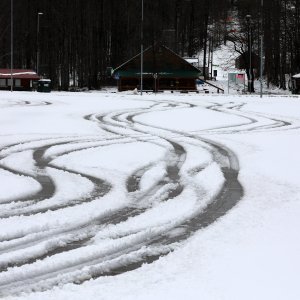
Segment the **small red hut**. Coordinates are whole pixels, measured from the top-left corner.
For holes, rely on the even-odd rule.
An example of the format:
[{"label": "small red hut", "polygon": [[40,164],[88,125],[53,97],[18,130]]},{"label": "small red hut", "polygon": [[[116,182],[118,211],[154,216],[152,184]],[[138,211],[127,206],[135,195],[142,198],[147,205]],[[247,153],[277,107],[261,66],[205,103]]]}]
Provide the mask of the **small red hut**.
[{"label": "small red hut", "polygon": [[0,69],[0,89],[3,90],[9,90],[11,87],[11,77],[13,80],[13,86],[14,90],[23,90],[27,91],[32,90],[33,85],[33,81],[36,81],[40,79],[40,78],[35,71],[26,69]]}]

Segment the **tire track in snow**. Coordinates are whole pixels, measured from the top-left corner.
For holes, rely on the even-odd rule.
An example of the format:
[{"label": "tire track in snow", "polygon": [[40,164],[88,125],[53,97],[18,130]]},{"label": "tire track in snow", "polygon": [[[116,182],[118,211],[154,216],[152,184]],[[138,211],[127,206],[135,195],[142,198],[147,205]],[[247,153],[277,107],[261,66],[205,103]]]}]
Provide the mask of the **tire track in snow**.
[{"label": "tire track in snow", "polygon": [[[34,149],[33,156],[37,169],[36,171],[37,175],[35,176],[25,173],[16,171],[10,168],[4,166],[0,166],[3,169],[17,175],[28,176],[38,181],[42,186],[42,190],[30,198],[27,197],[11,199],[7,202],[3,201],[0,205],[12,202],[16,202],[17,206],[19,201],[28,202],[28,205],[24,205],[14,210],[10,209],[10,213],[0,213],[0,218],[7,218],[13,216],[24,215],[24,216],[33,214],[42,213],[51,210],[53,211],[67,207],[71,207],[84,202],[89,202],[98,197],[102,197],[110,190],[110,185],[103,180],[97,178],[89,175],[73,171],[66,168],[61,168],[52,164],[51,161],[56,158],[65,155],[70,154],[77,151],[81,151],[96,147],[105,146],[117,143],[121,143],[117,140],[112,138],[111,142],[100,142],[95,145],[95,141],[90,142],[93,144],[90,147],[86,146],[81,146],[80,142],[76,141],[77,147],[72,141],[50,144]],[[93,183],[95,187],[92,194],[80,199],[71,200],[65,204],[50,205],[42,209],[36,208],[29,208],[35,204],[51,198],[54,194],[55,188],[54,184],[50,176],[46,175],[45,168],[50,168],[62,171],[66,173],[77,175],[87,179]],[[54,157],[49,158],[45,158],[45,152],[53,147],[70,145],[73,144],[75,149],[62,152]],[[24,211],[22,213],[22,207]]]},{"label": "tire track in snow", "polygon": [[[127,118],[131,121],[132,121],[132,118]],[[119,219],[118,222],[122,221],[122,219]],[[124,215],[128,216],[128,212],[127,214]],[[102,120],[103,120],[103,118],[99,119]],[[173,106],[174,106],[174,105],[173,104]]]},{"label": "tire track in snow", "polygon": [[[52,272],[45,270],[31,275],[27,274],[26,279],[19,278],[14,278],[13,283],[8,279],[1,283],[2,295],[9,294],[32,288],[39,289],[49,288],[61,282],[75,282],[80,283],[91,278],[95,278],[104,275],[114,275],[128,271],[138,267],[143,263],[149,263],[168,253],[174,249],[173,242],[184,240],[196,231],[203,227],[207,226],[232,208],[240,198],[242,194],[242,189],[237,180],[238,172],[238,166],[236,166],[235,156],[221,145],[217,145],[213,142],[190,135],[186,135],[172,131],[163,129],[168,135],[180,137],[186,137],[199,140],[207,144],[210,148],[215,160],[220,163],[218,160],[220,156],[225,157],[230,162],[228,167],[222,166],[223,173],[225,177],[225,183],[220,193],[211,206],[207,206],[206,210],[201,215],[197,214],[190,221],[182,222],[177,226],[163,230],[163,234],[158,237],[155,235],[151,236],[147,235],[132,244],[124,245],[120,250],[113,253],[113,251],[108,255],[99,255],[92,260],[88,258],[79,261],[63,268],[58,268]],[[134,116],[139,113],[136,112],[126,119],[131,124],[129,129],[127,123],[120,119],[123,115],[114,116],[113,122],[107,120],[107,116],[102,116],[97,119],[102,129],[103,127],[109,132],[122,137],[127,136],[134,138],[138,141],[147,141],[147,137],[154,137],[157,139],[163,139],[173,147],[173,164],[167,165],[167,172],[168,182],[178,183],[179,187],[171,197],[175,197],[179,195],[184,187],[180,182],[180,177],[179,172],[182,164],[185,151],[184,147],[173,139],[166,138],[156,133],[149,134],[150,125],[146,131],[135,128]],[[103,218],[96,220],[89,224],[69,230],[70,235],[81,229],[83,233],[94,231],[94,232],[77,242],[78,248],[84,247],[89,240],[93,237],[97,230],[101,230],[101,225],[106,224],[119,224],[127,220],[145,212],[147,208],[141,209],[134,207],[128,207],[120,211],[110,214]],[[68,251],[76,248],[73,239],[73,244],[68,242],[66,246],[54,249],[47,255],[52,255]],[[164,247],[158,246],[156,253],[144,251],[144,254],[140,254],[142,248],[162,244],[170,247]],[[185,233],[171,238],[168,233],[180,226],[185,229]],[[15,266],[17,269],[25,263],[32,264],[36,262],[37,257],[26,260],[27,262],[17,262],[8,266]],[[135,182],[132,178],[135,187],[127,192],[134,192],[138,190],[138,178]],[[132,176],[141,177],[145,170],[139,170]],[[129,130],[134,134],[126,133],[128,134],[118,132],[119,128]],[[236,195],[232,201],[230,194],[234,190]],[[169,108],[164,107],[163,109],[174,109],[174,103],[171,103]],[[122,258],[126,258],[127,265],[122,262]],[[79,271],[85,265],[85,270],[83,273]],[[47,254],[45,254],[39,258],[44,260]],[[67,278],[62,278],[62,273],[66,274]],[[92,114],[86,119],[93,119]],[[48,165],[44,160],[41,165]],[[3,266],[3,270],[7,270],[7,266]],[[67,233],[62,231],[62,237]],[[162,185],[166,182],[158,182]],[[107,271],[107,265],[111,266]],[[127,182],[130,182],[130,176]]]},{"label": "tire track in snow", "polygon": [[[212,202],[209,203],[205,209],[177,227],[174,227],[171,231],[177,230],[177,234],[170,236],[168,232],[159,237],[152,238],[150,242],[148,241],[147,245],[169,245],[183,241],[190,237],[193,234],[200,229],[208,226],[224,215],[237,204],[239,200],[243,197],[243,189],[238,180],[239,167],[237,158],[233,152],[221,145],[209,140],[192,135],[185,135],[185,137],[200,140],[210,145],[213,149],[211,152],[214,157],[214,161],[218,161],[221,154],[228,159],[229,165],[221,168],[225,178],[225,182],[222,189]],[[97,273],[94,270],[92,278],[96,278],[100,276],[111,276],[121,274],[127,269],[123,266],[114,268],[112,270],[106,271],[102,269]],[[135,262],[128,267],[132,270],[139,267],[145,263],[150,263],[158,259],[161,255],[149,255]],[[170,246],[170,250],[165,253],[164,255],[173,250]],[[172,133],[180,134],[180,132],[172,131]],[[133,117],[129,119],[133,121]],[[155,127],[163,130],[163,128]]]},{"label": "tire track in snow", "polygon": [[[124,221],[129,218],[141,213],[141,209],[136,209],[128,208],[127,211],[122,210],[120,213],[119,211],[114,214],[112,214],[102,220],[103,219],[98,220],[94,220],[91,224],[87,224],[86,226],[81,226],[83,231],[90,231],[92,226],[98,225],[105,223],[117,224],[118,223]],[[42,159],[42,152],[44,153],[46,149],[44,149],[38,152],[40,157],[41,162],[40,163],[43,167],[48,166],[48,161]],[[24,247],[26,245],[23,240],[19,242],[21,243],[14,244],[10,250],[14,250],[20,247]],[[45,238],[49,238],[54,235],[50,230],[50,233],[43,234],[40,240],[45,240]],[[73,243],[68,243],[68,245],[64,247],[60,247],[61,251],[64,250],[68,250],[73,247]],[[47,255],[49,255],[57,253],[57,249],[47,252]],[[82,245],[76,241],[76,248]],[[36,259],[41,259],[45,256],[43,254]],[[31,246],[32,240],[29,240],[27,243]],[[7,265],[1,267],[4,271],[7,267]],[[83,233],[84,237],[83,241],[85,242],[86,238],[85,233]],[[71,231],[77,231],[81,228],[76,228]],[[170,193],[169,197],[175,195],[173,190],[173,195]],[[90,239],[95,235],[89,235]],[[11,262],[8,266],[14,266]],[[55,235],[59,233],[56,230]],[[181,149],[176,151],[183,151]],[[94,179],[88,178],[92,181]],[[183,153],[178,154],[181,156]],[[24,261],[23,264],[28,262]],[[67,233],[71,233],[68,230]],[[17,238],[21,238],[19,235]],[[31,258],[30,261],[34,261]],[[20,263],[15,265],[21,265]],[[7,250],[7,248],[3,250]]]},{"label": "tire track in snow", "polygon": [[[118,213],[114,216],[109,216],[110,222],[111,223],[118,223],[125,220],[129,217],[131,217],[137,214],[138,213],[140,213],[140,210],[136,210],[136,208],[134,211],[130,210],[130,213],[128,210],[124,215],[124,211],[122,211],[122,214]],[[178,176],[178,173],[176,176],[176,167],[169,166],[168,174],[172,180],[176,179],[171,177]],[[176,149],[175,153],[176,152],[180,152],[179,154],[181,157],[183,150],[179,145],[175,145],[175,143],[173,143],[174,149]],[[43,166],[45,166],[48,164],[45,162],[40,163],[45,165]],[[181,189],[177,189],[177,193],[179,193]],[[169,196],[175,196],[174,191],[172,195]],[[40,155],[40,159],[42,156],[43,155]],[[178,167],[177,169],[177,174],[178,172]]]},{"label": "tire track in snow", "polygon": [[[222,104],[218,103],[214,103],[213,105],[206,107],[207,109],[228,114],[233,115],[244,118],[249,122],[241,124],[217,127],[203,132],[212,132],[224,134],[242,133],[249,132],[260,132],[276,130],[281,130],[282,127],[286,130],[296,129],[300,128],[299,126],[293,126],[292,127],[293,123],[289,121],[279,119],[274,117],[270,117],[263,114],[252,112],[242,112],[240,111],[245,104],[247,103],[243,103],[227,106],[228,104],[232,104],[232,102]],[[260,119],[271,121],[271,124],[261,124]],[[223,131],[227,128],[228,130]]]}]

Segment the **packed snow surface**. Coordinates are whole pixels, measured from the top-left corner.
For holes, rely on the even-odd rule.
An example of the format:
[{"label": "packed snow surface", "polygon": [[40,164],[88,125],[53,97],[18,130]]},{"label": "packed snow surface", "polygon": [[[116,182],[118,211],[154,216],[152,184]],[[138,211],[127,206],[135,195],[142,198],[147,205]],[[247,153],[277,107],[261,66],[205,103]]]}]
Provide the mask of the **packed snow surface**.
[{"label": "packed snow surface", "polygon": [[98,92],[90,93],[56,93],[46,94],[2,91],[0,98],[0,297],[7,299],[53,300],[70,299],[161,299],[250,300],[281,299],[300,300],[298,281],[300,274],[300,183],[299,179],[300,161],[300,98],[295,96],[245,96],[186,94],[146,94],[142,96],[129,93]]}]

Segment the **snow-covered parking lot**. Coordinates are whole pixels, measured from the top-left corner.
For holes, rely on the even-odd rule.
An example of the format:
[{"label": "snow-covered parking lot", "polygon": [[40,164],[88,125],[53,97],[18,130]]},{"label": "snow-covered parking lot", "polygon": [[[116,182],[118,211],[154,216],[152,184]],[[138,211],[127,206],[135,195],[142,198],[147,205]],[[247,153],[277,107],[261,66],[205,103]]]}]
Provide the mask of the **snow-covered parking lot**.
[{"label": "snow-covered parking lot", "polygon": [[135,95],[123,93],[98,92],[88,93],[54,93],[0,92],[0,296],[9,299],[164,299],[247,300],[277,299],[293,300],[300,299],[299,279],[300,275],[300,97],[276,96],[271,97],[182,94]]}]

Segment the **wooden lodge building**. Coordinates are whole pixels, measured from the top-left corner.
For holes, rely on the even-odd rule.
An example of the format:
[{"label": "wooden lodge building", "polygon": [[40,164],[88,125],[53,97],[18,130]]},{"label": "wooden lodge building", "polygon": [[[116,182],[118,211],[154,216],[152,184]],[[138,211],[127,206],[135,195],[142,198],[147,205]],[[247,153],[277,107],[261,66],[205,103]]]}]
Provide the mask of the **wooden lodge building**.
[{"label": "wooden lodge building", "polygon": [[[157,44],[146,49],[143,53],[143,90],[148,91],[178,90],[183,91],[191,91],[196,90],[196,79],[198,79],[201,73],[199,69],[194,66],[165,46]],[[141,54],[139,54],[134,57],[117,68],[113,72],[113,76],[118,82],[118,90],[121,91],[140,89],[141,73]]]},{"label": "wooden lodge building", "polygon": [[33,87],[33,83],[34,81],[38,81],[40,78],[35,71],[31,70],[23,69],[0,69],[0,90],[9,90],[11,87],[11,76],[13,80],[13,86],[14,90],[23,90],[28,91],[32,89]]}]

